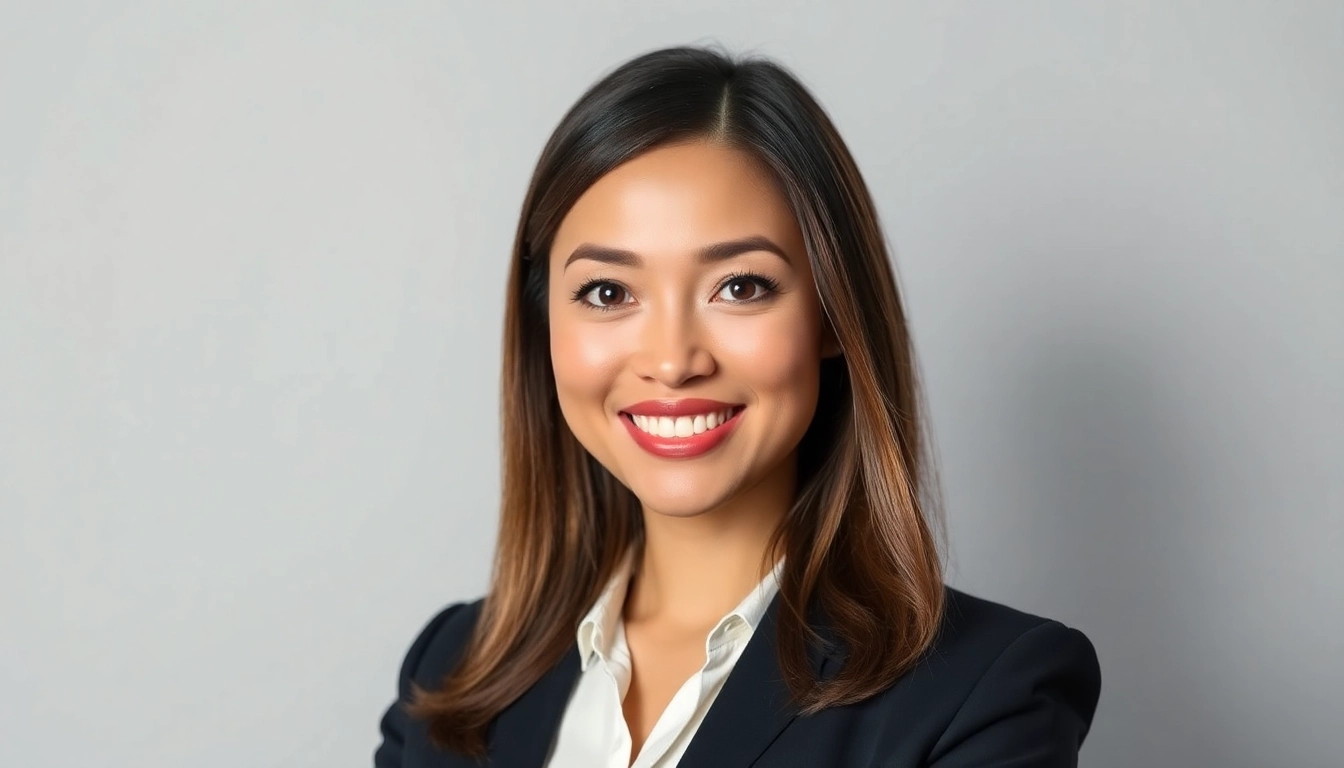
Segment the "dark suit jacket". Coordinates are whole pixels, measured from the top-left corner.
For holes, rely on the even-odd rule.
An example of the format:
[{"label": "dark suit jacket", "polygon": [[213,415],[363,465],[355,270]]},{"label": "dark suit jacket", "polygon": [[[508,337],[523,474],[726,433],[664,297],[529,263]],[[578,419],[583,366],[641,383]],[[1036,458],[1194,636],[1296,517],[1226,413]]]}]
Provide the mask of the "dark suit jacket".
[{"label": "dark suit jacket", "polygon": [[[776,596],[678,764],[693,768],[842,768],[852,766],[959,768],[1041,768],[1076,765],[1077,752],[1091,722],[1100,691],[1100,671],[1092,644],[1078,630],[949,589],[943,630],[925,658],[885,691],[865,701],[801,717],[790,705],[776,659],[775,626]],[[389,708],[381,723],[383,741],[375,753],[375,768],[463,768],[480,765],[460,755],[439,752],[428,742],[424,723],[410,719],[400,707],[409,698],[411,682],[434,689],[457,660],[480,612],[479,602],[451,605],[431,621],[411,647],[400,672],[400,700]],[[560,662],[496,718],[488,731],[492,768],[542,767],[581,667],[576,644]],[[833,676],[843,658],[843,649],[827,651],[816,649],[811,658],[821,677]]]}]

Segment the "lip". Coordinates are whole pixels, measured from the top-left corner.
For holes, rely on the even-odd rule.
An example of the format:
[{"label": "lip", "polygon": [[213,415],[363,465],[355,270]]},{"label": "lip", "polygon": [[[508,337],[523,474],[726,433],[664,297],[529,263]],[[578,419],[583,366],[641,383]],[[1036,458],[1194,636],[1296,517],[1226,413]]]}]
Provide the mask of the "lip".
[{"label": "lip", "polygon": [[732,403],[699,398],[649,400],[638,402],[621,409],[621,413],[646,416],[668,417],[689,416],[741,407],[742,403]]},{"label": "lip", "polygon": [[[678,401],[645,401],[622,411],[619,418],[636,444],[645,451],[660,458],[690,458],[705,454],[717,447],[734,431],[746,409],[742,406],[702,399],[690,399]],[[682,438],[675,437],[667,438],[650,434],[638,428],[630,418],[630,414],[648,416],[685,416],[730,408],[734,411],[729,419],[712,430]]]}]

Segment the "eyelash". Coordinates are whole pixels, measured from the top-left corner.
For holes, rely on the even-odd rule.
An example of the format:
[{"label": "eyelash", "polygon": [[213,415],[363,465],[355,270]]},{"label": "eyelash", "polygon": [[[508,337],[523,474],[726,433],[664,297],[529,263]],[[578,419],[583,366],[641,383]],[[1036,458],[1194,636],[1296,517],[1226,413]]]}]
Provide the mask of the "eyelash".
[{"label": "eyelash", "polygon": [[[739,280],[748,280],[754,282],[763,290],[762,295],[733,303],[739,305],[750,304],[770,298],[778,292],[779,282],[762,274],[750,272],[733,272],[724,278],[716,287],[714,292],[715,296],[728,285]],[[629,292],[628,288],[613,280],[598,277],[585,282],[574,291],[571,298],[573,302],[583,304],[588,308],[605,312],[619,308],[622,305],[599,305],[586,302],[584,298],[597,287],[608,284],[616,285]]]},{"label": "eyelash", "polygon": [[728,285],[736,281],[745,280],[755,282],[763,291],[760,296],[734,303],[741,304],[752,303],[766,299],[778,293],[779,283],[774,279],[762,274],[751,272],[732,272],[716,287],[715,294],[721,291]]},{"label": "eyelash", "polygon": [[615,281],[598,277],[585,282],[576,289],[572,294],[571,301],[577,303],[585,305],[588,308],[603,311],[609,311],[616,308],[616,306],[605,306],[588,303],[584,298],[596,288],[605,284],[621,285]]}]

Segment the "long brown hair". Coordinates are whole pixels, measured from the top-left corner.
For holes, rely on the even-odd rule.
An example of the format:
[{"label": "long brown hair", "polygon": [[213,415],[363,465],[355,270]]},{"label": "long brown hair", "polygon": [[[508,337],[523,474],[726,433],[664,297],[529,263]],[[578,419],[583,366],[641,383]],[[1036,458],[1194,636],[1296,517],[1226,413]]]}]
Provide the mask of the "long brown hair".
[{"label": "long brown hair", "polygon": [[[873,201],[851,155],[820,105],[791,73],[766,58],[735,60],[711,49],[677,47],[640,55],[599,80],[565,115],[541,154],[524,201],[513,250],[506,309],[502,385],[503,471],[500,527],[490,589],[461,662],[433,693],[417,689],[412,713],[427,720],[435,743],[466,754],[483,755],[488,724],[562,658],[575,641],[575,629],[631,545],[643,537],[639,500],[579,445],[560,413],[550,360],[546,293],[549,250],[562,219],[584,190],[615,167],[656,146],[699,139],[720,142],[750,153],[771,169],[798,218],[825,315],[843,354],[823,361],[818,410],[798,449],[798,497],[773,537],[769,550],[785,554],[777,624],[779,664],[803,713],[862,700],[890,686],[930,646],[941,622],[944,592],[938,545],[937,482],[924,453],[923,404],[904,312]],[[807,660],[807,645],[817,639],[806,617],[820,614],[848,653],[838,674],[818,681]]]}]

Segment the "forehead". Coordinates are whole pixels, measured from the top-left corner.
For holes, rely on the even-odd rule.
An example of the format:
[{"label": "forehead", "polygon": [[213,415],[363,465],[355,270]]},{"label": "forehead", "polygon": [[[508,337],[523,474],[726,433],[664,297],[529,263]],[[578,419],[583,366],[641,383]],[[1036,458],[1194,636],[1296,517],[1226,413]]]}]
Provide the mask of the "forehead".
[{"label": "forehead", "polygon": [[754,235],[766,236],[790,250],[801,245],[801,234],[790,206],[768,170],[748,153],[718,144],[698,142],[657,148],[632,159],[599,179],[580,197],[563,220],[554,240],[551,259],[563,258],[578,245],[586,243],[622,248],[649,255],[685,255],[708,243]]}]

